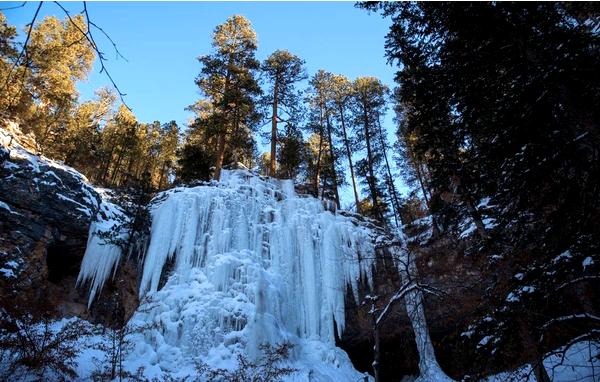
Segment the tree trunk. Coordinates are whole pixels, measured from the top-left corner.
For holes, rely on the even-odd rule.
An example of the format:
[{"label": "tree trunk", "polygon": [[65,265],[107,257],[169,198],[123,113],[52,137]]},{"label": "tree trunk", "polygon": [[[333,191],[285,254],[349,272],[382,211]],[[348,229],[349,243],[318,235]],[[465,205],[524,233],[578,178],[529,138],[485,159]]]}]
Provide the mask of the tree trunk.
[{"label": "tree trunk", "polygon": [[535,376],[537,382],[552,382],[543,364],[543,357],[541,356],[537,358],[533,367],[534,372]]},{"label": "tree trunk", "polygon": [[[377,316],[374,312],[372,315],[373,321],[373,334],[374,338],[373,355],[373,362],[372,364],[374,380],[376,382],[380,382],[381,380],[379,373],[380,373],[380,333],[379,326],[376,321],[377,321]],[[374,310],[374,303],[372,306],[372,310]]]},{"label": "tree trunk", "polygon": [[122,150],[119,154],[117,161],[113,170],[113,173],[111,177],[110,184],[113,185],[120,165],[123,158],[123,152]]},{"label": "tree trunk", "polygon": [[318,189],[319,185],[319,181],[321,162],[322,153],[323,137],[323,122],[322,103],[320,106],[321,110],[320,111],[319,138],[319,145],[317,161],[313,183],[314,193],[315,197],[318,197],[319,194]]},{"label": "tree trunk", "polygon": [[[226,147],[226,140],[227,128],[229,123],[226,119],[229,117],[229,113],[227,112],[223,121],[223,131],[219,133],[218,139],[217,156],[215,166],[215,172],[213,178],[218,181],[220,178]],[[227,100],[227,96],[231,83],[231,74],[229,70],[233,64],[233,56],[230,55],[228,62],[228,67],[225,79],[224,88],[224,99]]]},{"label": "tree trunk", "polygon": [[377,120],[379,132],[380,142],[381,143],[386,166],[387,173],[388,179],[388,186],[392,202],[392,205],[396,227],[399,227],[400,221],[399,217],[400,209],[400,205],[398,201],[390,166],[388,161],[387,154],[386,146],[380,121],[378,115],[378,120]]},{"label": "tree trunk", "polygon": [[440,233],[440,229],[438,225],[434,215],[431,213],[430,198],[428,195],[428,192],[425,186],[423,179],[424,175],[422,172],[420,163],[417,163],[413,158],[412,162],[416,172],[417,177],[427,208],[432,220],[432,238],[438,237]]},{"label": "tree trunk", "polygon": [[272,112],[271,151],[269,175],[274,178],[276,174],[276,150],[277,138],[278,100],[278,92],[279,82],[276,77],[274,85],[274,90],[273,99]]},{"label": "tree trunk", "polygon": [[350,144],[348,139],[347,134],[345,123],[345,119],[343,111],[343,105],[340,103],[338,103],[341,125],[342,123],[342,129],[344,142],[348,159],[351,177],[354,194],[356,206],[357,213],[360,213],[360,203],[355,177],[352,158],[352,153],[350,148]]},{"label": "tree trunk", "polygon": [[484,240],[488,238],[488,235],[485,229],[485,225],[484,225],[482,220],[481,215],[475,206],[473,201],[471,197],[463,187],[463,200],[464,200],[470,215],[474,222],[476,226],[479,236]]},{"label": "tree trunk", "polygon": [[543,364],[543,353],[540,348],[540,343],[533,337],[531,325],[522,318],[517,321],[517,327],[520,332],[524,347],[526,352],[525,356],[533,360],[531,366],[537,382],[552,382]]},{"label": "tree trunk", "polygon": [[329,115],[326,116],[327,129],[329,144],[329,149],[331,160],[331,168],[333,179],[333,186],[336,204],[338,209],[340,208],[340,201],[339,197],[337,180],[337,176],[335,168],[335,159],[334,150],[331,131],[331,125]]},{"label": "tree trunk", "polygon": [[101,170],[101,176],[99,172],[98,177],[102,183],[104,183],[108,174],[111,162],[112,162],[114,151],[116,138],[114,137],[115,133],[111,134],[110,152],[106,158],[105,159],[105,165],[103,170]]},{"label": "tree trunk", "polygon": [[369,178],[367,182],[369,187],[373,204],[373,208],[375,213],[379,219],[382,224],[384,220],[382,212],[379,206],[378,197],[375,182],[375,178],[373,168],[373,160],[370,137],[370,133],[368,115],[368,108],[365,101],[363,99],[363,104],[365,139],[367,147],[367,161]]},{"label": "tree trunk", "polygon": [[163,189],[163,181],[165,177],[166,168],[167,166],[167,162],[163,160],[163,164],[160,171],[160,175],[158,183],[158,187],[159,189]]},{"label": "tree trunk", "polygon": [[215,165],[215,169],[214,178],[216,181],[220,180],[221,170],[223,163],[226,146],[226,139],[225,132],[223,132],[219,135],[218,139],[217,158]]}]

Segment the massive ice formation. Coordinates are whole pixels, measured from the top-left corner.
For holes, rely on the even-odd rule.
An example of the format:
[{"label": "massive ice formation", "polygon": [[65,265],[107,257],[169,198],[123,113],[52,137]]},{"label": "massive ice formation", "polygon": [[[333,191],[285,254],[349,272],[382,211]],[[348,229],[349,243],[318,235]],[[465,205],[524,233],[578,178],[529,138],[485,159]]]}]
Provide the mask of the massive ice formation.
[{"label": "massive ice formation", "polygon": [[[382,239],[373,230],[351,218],[328,211],[321,200],[296,194],[292,181],[261,178],[245,170],[223,171],[221,182],[188,188],[174,188],[157,197],[151,208],[152,222],[150,243],[145,255],[140,290],[142,304],[131,320],[130,326],[147,328],[135,336],[136,347],[128,364],[145,367],[150,376],[160,376],[163,371],[184,378],[193,360],[200,360],[214,367],[227,368],[235,367],[235,354],[243,353],[255,358],[260,356],[260,345],[289,342],[296,346],[290,364],[299,370],[293,380],[329,381],[362,380],[363,376],[354,369],[346,354],[335,346],[335,332],[342,333],[345,324],[344,301],[349,288],[358,300],[358,282],[363,280],[370,284],[375,260],[374,243]],[[93,225],[79,280],[92,280],[90,302],[119,261],[119,248],[101,241],[95,233],[111,225],[110,219]],[[437,364],[427,329],[420,290],[414,290],[406,295],[406,306],[413,325],[420,357],[421,380],[448,380]],[[407,257],[406,247],[398,246],[391,249],[405,266],[398,267],[405,282],[417,271],[413,260]]]},{"label": "massive ice formation", "polygon": [[[360,278],[370,283],[375,256],[369,229],[356,225],[351,219],[327,211],[319,199],[296,195],[292,181],[286,180],[262,179],[246,171],[224,171],[220,183],[189,188],[176,188],[165,192],[152,207],[151,240],[145,256],[140,292],[144,302],[132,320],[132,324],[156,324],[154,328],[146,332],[136,349],[138,358],[151,359],[159,368],[176,370],[184,359],[197,356],[212,360],[212,364],[227,366],[229,356],[237,350],[257,357],[259,345],[266,343],[276,344],[285,341],[297,344],[294,356],[297,362],[308,362],[303,372],[317,380],[335,380],[340,377],[359,379],[362,375],[355,371],[344,352],[334,347],[334,332],[344,330],[344,300],[349,287],[356,295]],[[80,276],[81,280],[93,280],[91,293],[95,295],[116,265],[114,245],[98,243],[97,235],[91,235]],[[165,286],[158,291],[160,283],[168,279]]]}]

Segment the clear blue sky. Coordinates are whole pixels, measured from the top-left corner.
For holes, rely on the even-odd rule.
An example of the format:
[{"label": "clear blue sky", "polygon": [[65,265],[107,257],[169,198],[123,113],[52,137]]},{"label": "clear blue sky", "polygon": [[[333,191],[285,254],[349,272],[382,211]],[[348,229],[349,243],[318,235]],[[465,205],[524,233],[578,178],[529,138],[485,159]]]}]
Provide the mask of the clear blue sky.
[{"label": "clear blue sky", "polygon": [[[200,97],[193,80],[201,68],[195,57],[211,52],[210,42],[214,28],[233,14],[241,14],[249,19],[258,35],[259,44],[257,56],[261,60],[277,49],[287,49],[305,60],[309,76],[321,69],[353,78],[368,75],[377,77],[390,87],[394,87],[393,78],[395,69],[388,65],[384,56],[384,42],[390,21],[354,7],[354,2],[88,2],[88,10],[92,19],[110,35],[128,61],[117,59],[110,42],[97,33],[97,42],[110,60],[107,65],[113,78],[123,92],[127,93],[126,101],[141,122],[176,120],[181,126],[186,123],[191,114],[183,109]],[[22,31],[25,25],[30,22],[38,3],[28,3],[25,7],[4,11],[9,23],[15,25]],[[95,89],[109,84],[108,79],[100,73],[97,63],[88,80],[78,85],[82,98],[91,98]],[[55,3],[44,2],[38,20],[47,15],[65,16]],[[62,2],[73,15],[83,9],[81,2]],[[393,126],[391,113],[387,115],[385,123],[392,139]],[[1,8],[19,4],[19,2],[3,2]]]}]

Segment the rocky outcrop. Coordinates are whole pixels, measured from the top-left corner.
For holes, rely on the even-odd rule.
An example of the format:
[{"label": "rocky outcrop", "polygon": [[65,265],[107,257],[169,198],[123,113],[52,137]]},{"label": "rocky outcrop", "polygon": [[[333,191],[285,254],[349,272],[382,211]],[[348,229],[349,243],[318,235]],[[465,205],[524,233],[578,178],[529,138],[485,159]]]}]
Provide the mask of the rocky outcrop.
[{"label": "rocky outcrop", "polygon": [[[85,177],[73,169],[58,162],[35,154],[35,142],[31,136],[23,135],[16,124],[3,121],[0,130],[0,298],[4,308],[10,311],[21,306],[32,306],[42,309],[50,308],[57,316],[78,316],[101,321],[102,313],[96,311],[91,314],[86,310],[87,290],[75,288],[76,280],[87,243],[89,227],[98,210],[102,197],[98,191],[88,183]],[[133,273],[132,280],[136,281],[135,270],[129,269],[125,272]]]}]

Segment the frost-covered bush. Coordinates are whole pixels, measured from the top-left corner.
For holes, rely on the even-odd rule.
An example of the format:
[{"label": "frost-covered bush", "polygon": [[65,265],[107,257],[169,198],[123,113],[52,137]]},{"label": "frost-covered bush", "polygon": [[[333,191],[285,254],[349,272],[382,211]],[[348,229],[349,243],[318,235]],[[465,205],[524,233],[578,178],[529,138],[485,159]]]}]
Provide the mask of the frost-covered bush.
[{"label": "frost-covered bush", "polygon": [[264,344],[259,347],[263,355],[255,362],[250,361],[244,354],[238,354],[237,359],[237,368],[232,370],[217,368],[210,368],[206,363],[198,362],[197,369],[199,376],[204,378],[208,381],[221,382],[276,382],[280,381],[285,377],[295,373],[297,369],[291,368],[284,366],[285,362],[289,357],[293,345],[289,343],[282,343],[275,346]]},{"label": "frost-covered bush", "polygon": [[38,319],[29,314],[16,318],[9,315],[5,312],[0,312],[0,378],[6,381],[8,377],[15,379],[67,381],[76,378],[77,374],[75,370],[77,358],[81,349],[80,341],[90,336],[91,332],[90,325],[78,319],[70,320],[55,327],[56,322],[51,321],[49,317]]}]

